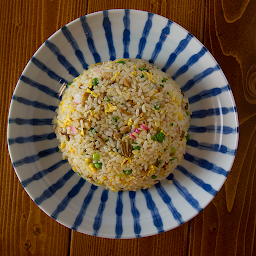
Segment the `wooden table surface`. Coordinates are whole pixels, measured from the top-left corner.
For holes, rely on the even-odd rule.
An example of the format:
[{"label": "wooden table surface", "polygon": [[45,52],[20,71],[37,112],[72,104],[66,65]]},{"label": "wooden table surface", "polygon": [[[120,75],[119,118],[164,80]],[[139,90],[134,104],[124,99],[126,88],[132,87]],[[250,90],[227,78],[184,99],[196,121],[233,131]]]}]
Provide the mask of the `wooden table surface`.
[{"label": "wooden table surface", "polygon": [[[46,255],[63,256],[67,255],[106,256],[133,256],[159,256],[172,255],[176,256],[191,255],[195,256],[204,255],[208,256],[251,255],[256,255],[256,238],[255,234],[256,218],[256,158],[255,154],[256,134],[256,0],[120,0],[0,0],[0,24],[1,42],[0,47],[1,97],[0,106],[2,140],[1,138],[0,159],[1,166],[0,177],[0,256],[25,255]],[[217,60],[224,72],[229,82],[235,98],[239,115],[240,131],[239,146],[234,164],[225,184],[212,202],[198,215],[190,221],[173,230],[151,237],[127,240],[119,240],[105,239],[82,234],[71,230],[59,224],[40,210],[25,192],[16,175],[10,161],[7,146],[7,121],[9,105],[16,83],[26,64],[38,48],[50,35],[70,21],[89,13],[113,8],[139,9],[159,14],[176,22],[187,29],[205,45]]]}]

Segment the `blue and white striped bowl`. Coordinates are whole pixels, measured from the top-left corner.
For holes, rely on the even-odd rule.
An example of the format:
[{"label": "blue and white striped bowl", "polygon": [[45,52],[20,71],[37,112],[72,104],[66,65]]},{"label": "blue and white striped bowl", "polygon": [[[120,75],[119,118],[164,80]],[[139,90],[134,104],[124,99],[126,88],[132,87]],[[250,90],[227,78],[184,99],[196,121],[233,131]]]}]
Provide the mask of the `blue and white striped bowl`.
[{"label": "blue and white striped bowl", "polygon": [[[200,212],[213,198],[224,183],[233,163],[238,143],[238,119],[234,99],[226,78],[215,60],[205,47],[191,34],[175,23],[163,17],[150,13],[134,10],[109,10],[88,15],[74,21],[65,26],[48,39],[37,51],[24,69],[14,92],[10,108],[8,130],[8,143],[11,159],[17,175],[24,188],[37,205],[47,214],[63,225],[86,234],[111,238],[134,238],[152,235],[172,229],[189,220]],[[122,58],[142,58],[157,65],[171,76],[180,84],[185,95],[189,99],[193,113],[191,121],[189,147],[183,161],[167,179],[148,189],[135,192],[124,192],[114,193],[86,182],[72,171],[68,163],[62,159],[57,147],[58,143],[51,124],[61,94],[67,83],[80,74],[89,64]]]}]

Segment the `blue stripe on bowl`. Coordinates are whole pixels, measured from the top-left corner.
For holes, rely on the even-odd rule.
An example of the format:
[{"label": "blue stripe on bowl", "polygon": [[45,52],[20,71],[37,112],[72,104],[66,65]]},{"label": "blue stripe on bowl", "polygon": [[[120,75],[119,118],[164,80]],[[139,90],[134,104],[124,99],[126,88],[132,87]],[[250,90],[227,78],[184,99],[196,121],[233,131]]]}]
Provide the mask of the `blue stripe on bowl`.
[{"label": "blue stripe on bowl", "polygon": [[87,22],[87,20],[86,16],[84,16],[80,18],[80,19],[82,26],[82,27],[87,38],[87,42],[89,49],[94,57],[95,63],[97,63],[101,62],[101,58],[98,52],[97,51],[93,38],[93,35],[89,25]]},{"label": "blue stripe on bowl", "polygon": [[32,177],[25,180],[21,181],[21,185],[22,183],[23,187],[25,187],[31,183],[32,182],[38,180],[42,178],[49,173],[53,172],[54,171],[61,166],[66,163],[67,163],[67,160],[62,160],[60,161],[48,168],[44,170],[38,172],[32,176]]},{"label": "blue stripe on bowl", "polygon": [[41,109],[45,110],[49,110],[55,112],[55,111],[57,108],[57,106],[49,105],[47,105],[43,103],[36,101],[32,101],[25,98],[14,95],[12,99],[20,103],[25,105],[30,106]]},{"label": "blue stripe on bowl", "polygon": [[237,127],[235,128],[234,128],[227,126],[223,126],[211,125],[204,127],[200,127],[193,125],[191,125],[188,131],[196,133],[206,133],[204,132],[210,133],[214,133],[229,134],[233,134],[238,133],[238,131]]},{"label": "blue stripe on bowl", "polygon": [[98,232],[101,226],[102,222],[103,213],[106,205],[107,199],[108,201],[108,196],[109,190],[103,190],[101,197],[101,202],[99,206],[98,211],[95,217],[93,227],[94,231],[93,235],[96,236],[98,235]]},{"label": "blue stripe on bowl", "polygon": [[227,147],[223,145],[216,144],[212,144],[203,142],[200,143],[194,140],[191,140],[191,139],[187,141],[187,145],[193,147],[198,148],[200,150],[206,150],[215,152],[219,152],[225,154],[232,155],[230,156],[235,156],[236,154],[236,149],[234,150]]},{"label": "blue stripe on bowl", "polygon": [[153,224],[154,224],[158,231],[158,233],[160,233],[164,232],[162,219],[156,206],[148,189],[141,189],[142,192],[145,197],[148,209],[150,210],[153,220]]},{"label": "blue stripe on bowl", "polygon": [[54,44],[48,40],[46,40],[45,43],[46,46],[50,49],[53,54],[57,56],[57,58],[60,63],[69,73],[71,75],[74,77],[75,77],[79,76],[79,72],[74,68],[66,58],[64,55],[62,55],[58,47]]},{"label": "blue stripe on bowl", "polygon": [[124,52],[123,57],[125,58],[129,58],[129,52],[130,36],[130,10],[125,9],[125,14],[123,18],[124,28],[123,36]]},{"label": "blue stripe on bowl", "polygon": [[171,173],[167,178],[168,180],[172,180],[174,185],[178,191],[182,196],[193,208],[199,212],[202,210],[202,209],[198,201],[191,195],[187,189],[183,186],[175,179],[173,174]]},{"label": "blue stripe on bowl", "polygon": [[205,169],[213,172],[224,176],[227,177],[229,171],[226,170],[222,168],[217,166],[217,165],[210,162],[204,159],[200,158],[199,158],[188,153],[186,153],[184,157],[184,159],[201,167]]},{"label": "blue stripe on bowl", "polygon": [[57,207],[55,211],[52,213],[51,217],[55,219],[56,220],[61,212],[65,210],[70,201],[78,194],[85,183],[85,180],[82,178],[80,178],[78,183],[72,188],[61,202]]},{"label": "blue stripe on bowl", "polygon": [[63,187],[68,180],[74,175],[74,172],[71,168],[68,172],[55,183],[52,185],[47,189],[38,197],[35,199],[35,203],[38,205],[39,205],[49,198],[53,195],[54,195],[56,191]]},{"label": "blue stripe on bowl", "polygon": [[170,33],[170,29],[171,25],[173,22],[174,21],[168,20],[166,25],[164,29],[163,28],[158,42],[159,43],[157,43],[153,52],[150,60],[149,61],[150,63],[154,63],[154,62],[159,54],[162,48],[163,43],[165,42],[166,38]]},{"label": "blue stripe on bowl", "polygon": [[30,156],[28,156],[22,159],[18,160],[14,162],[13,161],[13,166],[16,167],[20,166],[24,164],[27,164],[35,162],[44,157],[48,156],[57,152],[59,152],[59,148],[57,147],[53,147],[55,148],[52,148],[41,151],[37,154]]},{"label": "blue stripe on bowl", "polygon": [[103,13],[104,18],[103,21],[103,26],[105,31],[105,35],[107,40],[109,50],[110,60],[112,60],[112,61],[116,59],[116,54],[114,45],[113,40],[112,32],[111,27],[111,23],[108,16],[108,11],[107,10],[103,11]]},{"label": "blue stripe on bowl", "polygon": [[185,39],[181,40],[179,44],[175,50],[174,51],[169,57],[166,63],[162,69],[163,72],[167,72],[165,71],[173,64],[177,57],[187,46],[190,41],[193,37],[193,35],[189,33],[188,33]]},{"label": "blue stripe on bowl", "polygon": [[58,93],[58,92],[55,91],[44,85],[37,83],[39,82],[33,81],[33,80],[29,78],[24,76],[25,75],[21,75],[20,80],[21,81],[22,81],[27,84],[33,87],[38,89],[39,90],[52,97],[59,99],[60,97]]},{"label": "blue stripe on bowl", "polygon": [[191,118],[204,118],[208,116],[215,116],[224,115],[229,114],[227,113],[237,112],[237,111],[236,107],[232,107],[226,108],[228,107],[224,107],[222,108],[217,108],[198,110],[192,112]]},{"label": "blue stripe on bowl", "polygon": [[57,81],[61,84],[65,83],[66,85],[68,82],[66,80],[58,75],[52,70],[39,60],[37,58],[33,57],[32,56],[31,60],[36,66],[44,72],[47,73],[48,76],[53,79]]},{"label": "blue stripe on bowl", "polygon": [[218,87],[207,90],[204,90],[199,93],[200,94],[194,95],[192,96],[188,99],[190,104],[196,103],[197,102],[203,99],[210,98],[210,97],[214,97],[224,92],[229,91],[230,91],[230,87],[231,86],[227,85],[220,88]]},{"label": "blue stripe on bowl", "polygon": [[28,125],[37,126],[48,125],[52,125],[52,119],[24,119],[18,118],[12,119],[10,118],[8,122],[10,123],[8,124],[12,124],[14,123],[18,125]]},{"label": "blue stripe on bowl", "polygon": [[211,185],[204,182],[204,181],[197,177],[195,175],[188,171],[182,166],[179,165],[175,168],[178,170],[186,176],[188,177],[196,184],[210,194],[214,196],[216,195],[218,191],[214,190]]},{"label": "blue stripe on bowl", "polygon": [[88,64],[86,62],[83,54],[81,50],[80,50],[78,45],[75,39],[72,35],[72,34],[66,26],[65,26],[61,28],[61,30],[69,43],[72,47],[74,51],[76,56],[81,64],[84,70],[88,68]]},{"label": "blue stripe on bowl", "polygon": [[186,64],[179,68],[177,72],[171,77],[175,80],[181,75],[188,71],[189,68],[197,62],[198,62],[199,59],[204,56],[204,55],[207,51],[207,49],[203,46],[201,50],[196,54],[192,55],[189,59]]},{"label": "blue stripe on bowl", "polygon": [[38,135],[34,135],[27,137],[22,137],[12,138],[8,138],[8,144],[11,145],[16,143],[18,144],[22,144],[30,142],[37,142],[45,140],[51,140],[56,138],[56,134],[55,133],[51,133],[49,134]]},{"label": "blue stripe on bowl", "polygon": [[152,27],[152,19],[154,15],[153,13],[148,13],[148,18],[146,22],[143,30],[141,39],[140,40],[138,49],[138,53],[136,57],[137,58],[141,59],[143,54],[144,49],[147,41],[147,38]]},{"label": "blue stripe on bowl", "polygon": [[161,183],[162,182],[160,182],[155,185],[158,193],[164,202],[168,207],[172,214],[174,218],[178,223],[180,225],[184,223],[184,220],[182,219],[182,215],[178,212],[175,206],[174,206],[170,197],[162,186]]},{"label": "blue stripe on bowl", "polygon": [[115,238],[121,238],[123,232],[122,221],[123,205],[122,201],[123,191],[119,191],[117,196],[116,211],[116,222],[115,231],[116,235]]},{"label": "blue stripe on bowl", "polygon": [[94,194],[98,187],[92,184],[90,190],[84,200],[83,204],[77,217],[71,229],[77,230],[77,229],[81,224],[82,222],[87,209],[92,199]]},{"label": "blue stripe on bowl", "polygon": [[134,231],[136,238],[141,237],[140,235],[141,231],[140,218],[140,214],[136,206],[136,192],[134,191],[129,191],[129,195],[131,206],[131,212],[133,217],[134,223]]},{"label": "blue stripe on bowl", "polygon": [[202,72],[194,76],[193,79],[189,80],[181,89],[184,93],[185,92],[191,89],[195,84],[200,82],[201,81],[206,77],[210,75],[214,72],[220,70],[220,69],[219,65],[214,66],[216,67],[212,67],[208,68]]}]

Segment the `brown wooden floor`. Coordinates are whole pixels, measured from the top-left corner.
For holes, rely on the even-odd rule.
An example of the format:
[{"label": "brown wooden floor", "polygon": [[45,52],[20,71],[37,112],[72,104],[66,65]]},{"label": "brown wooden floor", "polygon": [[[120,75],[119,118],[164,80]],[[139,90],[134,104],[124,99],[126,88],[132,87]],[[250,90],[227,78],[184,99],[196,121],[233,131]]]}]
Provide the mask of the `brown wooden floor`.
[{"label": "brown wooden floor", "polygon": [[[255,175],[256,163],[255,149],[256,139],[256,0],[108,0],[9,0],[0,0],[0,45],[1,99],[0,104],[1,132],[3,136],[1,140],[0,157],[1,168],[0,175],[0,256],[27,255],[47,255],[62,256],[67,255],[106,256],[163,256],[167,255],[178,256],[189,255],[194,256],[205,255],[203,256],[256,255],[256,238],[255,234],[256,218],[256,179]],[[138,9],[148,11],[162,15],[180,24],[201,40],[217,60],[224,72],[229,82],[235,98],[239,115],[240,129],[240,137],[236,160],[225,184],[214,200],[197,216],[187,223],[171,231],[150,237],[131,240],[115,240],[98,238],[78,233],[62,226],[42,212],[24,191],[15,174],[9,158],[7,146],[7,122],[8,110],[12,94],[19,77],[25,66],[39,46],[52,34],[67,23],[81,16],[96,11],[115,8]]]}]

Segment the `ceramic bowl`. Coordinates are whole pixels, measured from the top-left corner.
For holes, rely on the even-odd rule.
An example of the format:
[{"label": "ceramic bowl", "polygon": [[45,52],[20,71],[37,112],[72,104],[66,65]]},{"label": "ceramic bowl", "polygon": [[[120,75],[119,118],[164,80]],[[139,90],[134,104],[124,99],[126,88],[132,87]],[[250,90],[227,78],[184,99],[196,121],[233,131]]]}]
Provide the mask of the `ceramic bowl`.
[{"label": "ceramic bowl", "polygon": [[[15,88],[10,107],[8,129],[8,145],[12,164],[21,183],[33,201],[47,214],[65,226],[83,233],[108,238],[134,238],[152,235],[170,230],[186,222],[195,216],[208,205],[223,185],[232,166],[236,152],[238,141],[238,119],[234,99],[227,80],[220,67],[207,49],[190,33],[174,22],[158,15],[136,10],[108,10],[87,15],[71,22],[52,35],[36,52],[26,66]],[[192,112],[191,125],[189,130],[190,138],[187,144],[189,146],[182,162],[167,179],[148,189],[135,192],[112,192],[88,183],[73,172],[66,160],[62,160],[61,154],[58,149],[58,143],[51,123],[61,95],[67,84],[91,64],[119,58],[141,58],[155,64],[179,83],[185,95],[189,100]]]}]

